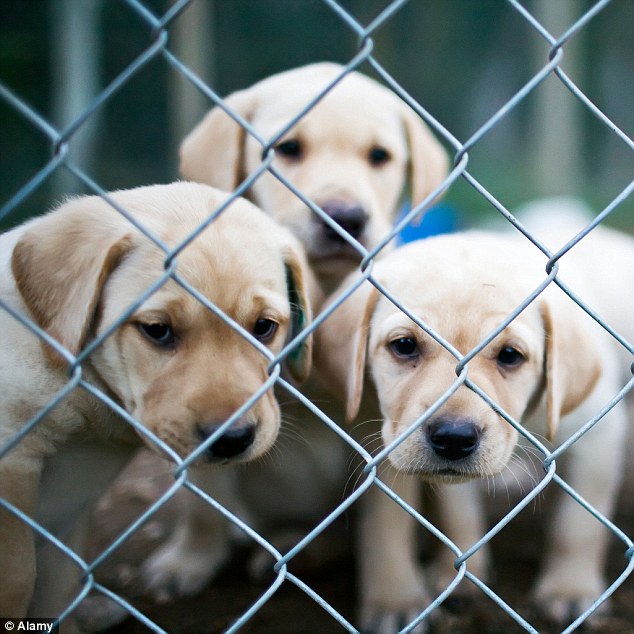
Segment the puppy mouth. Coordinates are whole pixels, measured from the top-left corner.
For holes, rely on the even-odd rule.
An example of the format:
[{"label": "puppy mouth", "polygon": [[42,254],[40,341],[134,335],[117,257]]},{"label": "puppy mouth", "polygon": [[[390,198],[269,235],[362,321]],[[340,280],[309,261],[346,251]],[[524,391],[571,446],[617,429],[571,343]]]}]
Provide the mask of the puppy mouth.
[{"label": "puppy mouth", "polygon": [[431,463],[421,461],[419,465],[413,464],[406,472],[415,475],[430,483],[436,482],[449,483],[459,483],[491,477],[501,472],[503,468],[498,465],[491,465],[480,457],[472,456],[457,461],[447,462],[438,462],[432,459]]},{"label": "puppy mouth", "polygon": [[330,245],[326,248],[322,248],[310,254],[311,263],[317,266],[326,266],[332,262],[343,262],[351,264],[358,264],[362,259],[362,255],[355,249],[351,245],[332,245],[336,248],[332,248]]},{"label": "puppy mouth", "polygon": [[334,199],[321,203],[321,208],[328,217],[328,222],[321,218],[313,217],[310,226],[306,227],[309,238],[308,250],[310,259],[315,263],[320,263],[325,260],[348,261],[359,262],[362,258],[362,254],[350,243],[355,241],[363,247],[367,247],[368,237],[372,235],[371,216],[366,210],[366,206],[360,203]]},{"label": "puppy mouth", "polygon": [[467,458],[449,463],[447,462],[441,462],[430,456],[426,458],[421,454],[418,460],[401,460],[399,457],[390,455],[389,459],[392,464],[397,470],[407,474],[417,476],[428,482],[462,482],[470,480],[482,478],[483,474],[474,463],[472,459]]},{"label": "puppy mouth", "polygon": [[348,274],[352,272],[360,263],[363,257],[357,251],[348,245],[345,246],[348,248],[326,249],[322,249],[314,253],[309,253],[309,259],[310,263],[318,277],[323,281],[327,281],[336,285]]},{"label": "puppy mouth", "polygon": [[419,474],[424,480],[448,483],[460,483],[481,478],[482,474],[473,471],[469,469],[449,468],[442,468],[434,471],[424,472]]}]

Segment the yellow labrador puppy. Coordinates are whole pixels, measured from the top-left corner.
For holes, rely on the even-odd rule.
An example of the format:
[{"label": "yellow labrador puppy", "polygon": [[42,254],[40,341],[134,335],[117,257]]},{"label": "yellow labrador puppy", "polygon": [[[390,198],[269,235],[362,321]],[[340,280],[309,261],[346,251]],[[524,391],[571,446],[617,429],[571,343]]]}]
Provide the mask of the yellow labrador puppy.
[{"label": "yellow labrador puppy", "polygon": [[[326,213],[339,228],[367,249],[375,247],[388,232],[405,197],[417,206],[441,183],[447,172],[447,158],[443,149],[419,117],[390,91],[357,71],[342,77],[290,130],[285,128],[343,72],[343,67],[332,63],[318,63],[280,73],[227,97],[224,104],[245,121],[265,143],[271,142],[276,155],[271,167]],[[346,477],[347,452],[333,434],[325,433],[323,424],[308,416],[304,408],[288,406],[289,416],[297,420],[298,431],[307,442],[282,448],[274,464],[259,464],[232,477],[229,471],[195,474],[196,482],[244,517],[257,526],[257,519],[265,519],[267,524],[298,520],[314,522],[340,500]],[[199,591],[212,577],[228,554],[227,541],[220,539],[217,515],[199,500],[189,495],[188,511],[173,536],[144,564],[144,581],[156,599],[165,600]],[[248,196],[303,241],[311,267],[325,292],[333,288],[362,260],[358,251],[273,174],[265,172],[254,183]],[[263,145],[220,107],[215,107],[190,133],[180,148],[182,177],[232,190],[261,166]],[[316,403],[322,396],[311,383],[307,390]],[[279,487],[271,494],[272,481]],[[246,503],[237,508],[240,497]]]},{"label": "yellow labrador puppy", "polygon": [[[336,64],[324,62],[293,69],[262,80],[251,87],[228,96],[224,101],[227,107],[251,126],[260,139],[256,139],[220,107],[213,108],[182,143],[180,172],[184,178],[232,190],[262,165],[263,144],[271,143],[275,153],[272,168],[327,214],[335,224],[366,248],[374,248],[390,229],[408,185],[411,189],[407,196],[414,207],[442,182],[447,170],[447,158],[444,150],[419,117],[392,92],[377,82],[357,72],[346,75],[288,130],[289,124],[343,73],[344,68]],[[267,171],[252,186],[250,196],[261,207],[293,232],[303,243],[314,271],[325,286],[336,285],[360,259],[359,255],[341,235],[312,211],[307,204],[275,176]]]},{"label": "yellow labrador puppy", "polygon": [[[504,472],[518,443],[518,431],[482,396],[457,380],[457,357],[482,348],[467,364],[467,380],[487,395],[505,415],[527,427],[538,438],[560,444],[600,411],[626,383],[633,357],[565,294],[552,284],[491,340],[486,340],[545,278],[546,257],[522,237],[474,232],[434,238],[406,245],[376,264],[373,276],[416,317],[453,346],[453,354],[367,282],[324,321],[316,333],[316,367],[347,407],[349,419],[354,417],[361,401],[366,367],[376,389],[382,420],[383,444],[398,442],[389,453],[389,466],[380,478],[415,507],[419,482],[456,483]],[[364,625],[377,632],[390,631],[390,623],[411,621],[430,601],[416,555],[413,520],[405,512],[397,522],[394,503],[377,488],[367,494],[361,532],[360,581]],[[607,531],[571,497],[563,495],[554,513],[545,560],[533,593],[539,605],[554,617],[564,619],[588,607],[606,587],[603,571]],[[561,259],[559,277],[618,332],[632,339],[634,300],[624,289],[634,288],[634,239],[600,227]],[[610,517],[621,477],[626,416],[621,402],[594,428],[565,452],[566,481],[598,511]],[[459,487],[442,487],[444,514],[457,527],[450,535],[464,550],[485,533],[475,491]],[[466,565],[475,575],[485,575],[483,558],[473,557]],[[561,247],[571,234],[551,239],[551,247]]]},{"label": "yellow labrador puppy", "polygon": [[[151,438],[159,438],[174,457],[184,458],[216,432],[220,434],[201,454],[198,464],[253,460],[268,450],[279,435],[280,411],[271,386],[225,432],[218,428],[266,384],[270,360],[311,316],[306,294],[309,274],[300,244],[291,234],[250,203],[239,198],[190,241],[190,237],[228,197],[205,184],[181,183],[114,192],[110,197],[153,237],[149,238],[100,197],[77,197],[50,213],[1,235],[0,329],[4,332],[0,355],[2,393],[0,443],[0,614],[14,617],[59,615],[77,594],[80,568],[45,540],[35,539],[33,531],[6,503],[27,514],[80,553],[84,524],[79,521],[142,439],[156,450]],[[310,342],[308,338],[288,360],[289,372],[298,379],[304,379],[310,370]],[[46,342],[9,314],[5,307],[35,322],[51,339]],[[248,333],[245,338],[197,298],[212,303]],[[182,245],[173,255],[174,277],[164,278],[168,251]],[[58,403],[55,399],[78,380],[77,385]],[[83,352],[103,336],[103,340],[84,357]],[[125,414],[137,421],[137,430],[126,421]]]}]

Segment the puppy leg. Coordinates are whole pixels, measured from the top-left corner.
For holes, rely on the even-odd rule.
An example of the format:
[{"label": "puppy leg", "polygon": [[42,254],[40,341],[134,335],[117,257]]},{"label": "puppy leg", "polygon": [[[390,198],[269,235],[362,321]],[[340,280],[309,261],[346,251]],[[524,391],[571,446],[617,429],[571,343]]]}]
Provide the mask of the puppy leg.
[{"label": "puppy leg", "polygon": [[[534,590],[534,595],[537,605],[553,618],[561,622],[577,616],[595,600],[606,587],[603,571],[607,546],[608,531],[598,521],[567,494],[561,494],[549,534],[549,541],[545,563]],[[570,449],[568,483],[597,510],[609,518],[613,511],[622,475],[627,418],[624,405],[620,404],[595,428]]]},{"label": "puppy leg", "polygon": [[[157,602],[164,603],[182,596],[193,595],[201,591],[211,580],[228,558],[230,551],[229,524],[225,518],[197,495],[185,490],[184,514],[172,536],[144,563],[141,573],[146,588]],[[240,517],[245,517],[240,509],[234,509],[239,498],[236,486],[236,470],[229,465],[215,470],[192,470],[190,480],[220,503],[236,511]]]},{"label": "puppy leg", "polygon": [[[392,634],[401,629],[419,615],[430,602],[425,586],[422,571],[417,563],[418,555],[415,535],[417,523],[409,514],[402,510],[386,495],[376,487],[371,487],[362,499],[358,561],[361,596],[361,622],[363,631],[375,634]],[[420,481],[414,477],[399,473],[388,467],[381,475],[381,480],[390,484],[395,493],[414,508],[419,505]],[[424,622],[414,632],[427,631]]]},{"label": "puppy leg", "polygon": [[[48,618],[60,615],[68,606],[81,589],[80,581],[81,575],[81,569],[72,559],[50,542],[46,541],[37,545],[37,563],[38,571],[33,598],[28,611],[29,617],[42,618]],[[88,532],[89,520],[89,513],[85,512],[76,521],[72,533],[63,541],[67,546],[80,555],[84,552]],[[74,612],[69,618],[65,619],[60,628],[61,634],[73,634],[81,631],[76,621]]]},{"label": "puppy leg", "polygon": [[[42,474],[39,490],[38,515],[50,531],[80,557],[84,557],[88,539],[91,513],[97,501],[133,454],[135,447],[98,441],[92,442],[83,439],[76,442],[69,441],[48,459]],[[82,588],[82,568],[70,557],[51,542],[39,536],[36,541],[37,565],[37,578],[29,612],[31,617],[48,617],[60,615],[78,595]],[[61,633],[65,634],[83,629],[80,612],[75,612],[61,624]],[[81,603],[83,613],[94,598],[90,597]]]},{"label": "puppy leg", "polygon": [[[436,488],[436,503],[438,508],[440,529],[463,551],[469,548],[486,534],[486,526],[481,492],[477,480],[460,484],[442,485]],[[454,579],[457,573],[454,564],[456,558],[454,552],[442,545],[442,549],[433,565],[433,574],[429,575],[434,588],[438,592],[444,590]],[[486,545],[467,560],[467,570],[483,581],[487,579],[489,566],[489,552]],[[469,592],[476,588],[469,582],[460,585],[460,593]]]},{"label": "puppy leg", "polygon": [[[11,513],[0,507],[0,573],[2,580],[0,584],[0,615],[18,618],[26,616],[27,611],[34,587],[36,572],[34,538],[31,528]],[[36,470],[26,472],[3,465],[0,469],[0,497],[32,516],[34,512],[39,476]]]}]

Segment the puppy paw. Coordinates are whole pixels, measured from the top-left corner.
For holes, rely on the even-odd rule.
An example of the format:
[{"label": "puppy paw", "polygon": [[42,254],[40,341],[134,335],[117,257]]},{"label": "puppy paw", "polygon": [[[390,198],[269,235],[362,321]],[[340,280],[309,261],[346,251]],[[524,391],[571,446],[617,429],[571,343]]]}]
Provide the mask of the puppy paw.
[{"label": "puppy paw", "polygon": [[[591,575],[583,576],[579,578],[562,580],[551,577],[546,577],[539,581],[533,594],[533,601],[538,610],[544,615],[556,623],[563,624],[569,623],[574,620],[597,600],[606,586],[600,579],[594,579]],[[604,613],[609,610],[608,600],[597,609],[596,613]]]},{"label": "puppy paw", "polygon": [[74,615],[76,622],[81,632],[97,632],[105,630],[120,624],[129,616],[129,612],[123,606],[106,596],[100,595],[91,595],[84,599],[75,612]]},{"label": "puppy paw", "polygon": [[[388,575],[384,578],[376,578],[363,589],[360,610],[361,630],[366,634],[393,634],[401,630],[417,618],[427,607],[431,601],[426,589],[422,573],[417,567],[409,570],[402,569],[396,577]],[[416,634],[426,634],[429,629],[429,617],[410,630]]]},{"label": "puppy paw", "polygon": [[158,603],[167,603],[184,596],[189,596],[197,594],[207,586],[228,558],[229,548],[217,548],[206,550],[190,550],[181,548],[178,544],[168,542],[144,562],[141,571],[142,580],[147,593]]},{"label": "puppy paw", "polygon": [[[394,634],[401,631],[405,627],[415,620],[426,606],[395,609],[372,605],[365,605],[361,611],[361,631],[365,634]],[[429,619],[425,619],[409,632],[413,634],[427,634],[429,631]]]}]

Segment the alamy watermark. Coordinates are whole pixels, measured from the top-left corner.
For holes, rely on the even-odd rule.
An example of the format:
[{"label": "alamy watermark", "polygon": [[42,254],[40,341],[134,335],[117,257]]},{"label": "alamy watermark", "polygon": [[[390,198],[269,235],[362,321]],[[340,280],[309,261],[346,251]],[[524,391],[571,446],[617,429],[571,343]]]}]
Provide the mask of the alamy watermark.
[{"label": "alamy watermark", "polygon": [[49,633],[58,631],[55,618],[24,618],[20,619],[4,618],[0,618],[0,634],[3,632],[44,632]]}]

